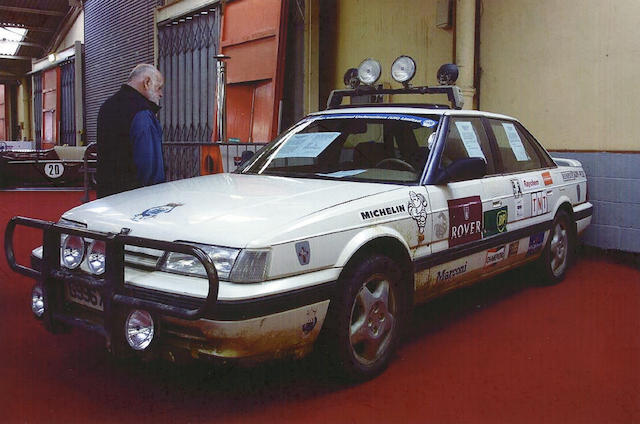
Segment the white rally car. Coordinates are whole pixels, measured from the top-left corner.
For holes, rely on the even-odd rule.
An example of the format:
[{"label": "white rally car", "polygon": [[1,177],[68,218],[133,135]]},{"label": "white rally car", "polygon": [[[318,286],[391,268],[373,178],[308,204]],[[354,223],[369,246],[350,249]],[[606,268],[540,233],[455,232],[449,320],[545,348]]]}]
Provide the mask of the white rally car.
[{"label": "white rally car", "polygon": [[[578,234],[590,224],[592,206],[587,200],[586,176],[578,161],[553,159],[514,117],[460,109],[461,94],[457,86],[415,87],[406,86],[397,91],[369,85],[333,92],[327,110],[309,115],[262,149],[234,173],[205,176],[143,188],[93,201],[66,212],[56,224],[16,216],[7,227],[7,258],[14,269],[37,279],[32,294],[32,311],[54,333],[77,325],[103,334],[113,352],[162,353],[170,358],[186,353],[194,358],[258,359],[307,354],[321,336],[333,363],[343,374],[356,379],[370,378],[383,370],[391,358],[412,307],[451,290],[537,260],[542,281],[560,281],[566,273]],[[352,97],[352,103],[387,95],[445,93],[454,102],[454,108],[421,104],[376,104],[340,106],[343,97]],[[31,268],[15,262],[11,240],[17,224],[44,230],[44,246],[33,251]]]}]

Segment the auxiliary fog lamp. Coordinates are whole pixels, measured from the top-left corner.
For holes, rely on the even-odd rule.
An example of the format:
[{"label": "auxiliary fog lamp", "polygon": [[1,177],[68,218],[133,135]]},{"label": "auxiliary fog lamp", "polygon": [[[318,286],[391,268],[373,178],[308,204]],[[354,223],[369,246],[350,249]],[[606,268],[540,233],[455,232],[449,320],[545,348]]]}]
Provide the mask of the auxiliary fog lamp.
[{"label": "auxiliary fog lamp", "polygon": [[412,78],[415,76],[416,70],[416,66],[415,62],[410,56],[402,55],[395,59],[392,65],[391,70],[391,74],[394,80],[402,84],[407,87]]},{"label": "auxiliary fog lamp", "polygon": [[368,85],[372,85],[377,82],[380,77],[381,73],[381,66],[379,62],[374,59],[368,58],[363,61],[358,67],[358,78],[363,84]]}]

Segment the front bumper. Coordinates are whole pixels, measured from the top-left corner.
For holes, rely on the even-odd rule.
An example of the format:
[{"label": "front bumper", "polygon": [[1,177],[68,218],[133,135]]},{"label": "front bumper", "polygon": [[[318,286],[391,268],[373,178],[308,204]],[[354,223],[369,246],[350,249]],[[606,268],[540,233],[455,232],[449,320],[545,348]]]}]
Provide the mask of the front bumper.
[{"label": "front bumper", "polygon": [[[241,358],[261,359],[292,354],[300,356],[309,351],[317,337],[325,317],[334,284],[328,283],[275,295],[230,302],[218,299],[219,282],[215,268],[203,251],[191,245],[132,237],[121,234],[105,234],[62,226],[48,222],[18,217],[9,222],[5,235],[5,250],[8,262],[15,271],[34,278],[43,287],[45,308],[44,324],[47,329],[54,333],[66,326],[81,327],[103,335],[109,347],[122,342],[123,335],[122,318],[130,309],[144,309],[153,314],[159,324],[159,337],[153,348],[157,352],[169,352],[172,359],[176,348],[192,357],[211,356],[224,359]],[[190,254],[198,259],[207,271],[209,289],[205,299],[185,296],[133,286],[125,282],[124,245]],[[66,234],[106,241],[107,268],[104,275],[99,277],[60,267],[60,234]],[[13,232],[18,225],[43,229],[43,258],[31,257],[31,268],[16,264],[13,249]],[[103,312],[70,301],[65,294],[65,285],[70,283],[97,290],[103,298]]]}]

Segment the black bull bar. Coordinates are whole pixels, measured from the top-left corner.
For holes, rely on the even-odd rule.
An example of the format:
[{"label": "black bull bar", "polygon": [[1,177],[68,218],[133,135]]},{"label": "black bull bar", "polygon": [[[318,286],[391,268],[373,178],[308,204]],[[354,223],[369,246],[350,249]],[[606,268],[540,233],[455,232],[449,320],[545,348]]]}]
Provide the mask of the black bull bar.
[{"label": "black bull bar", "polygon": [[[112,233],[101,233],[83,229],[69,227],[46,221],[22,217],[13,217],[7,224],[4,243],[7,262],[14,271],[38,280],[42,286],[45,311],[43,318],[46,328],[55,333],[58,322],[85,328],[100,333],[110,341],[112,337],[114,313],[118,307],[144,309],[150,312],[187,320],[195,320],[201,318],[206,311],[210,311],[216,302],[218,293],[218,276],[214,266],[205,252],[198,247],[184,243],[163,241]],[[209,285],[208,295],[197,308],[190,309],[156,301],[139,298],[125,293],[124,276],[124,245],[134,246],[193,255],[205,268]],[[62,268],[60,264],[61,234],[82,237],[105,242],[105,273],[99,276]],[[61,283],[69,282],[94,288],[101,294],[103,303],[104,325],[64,313],[64,292]],[[40,271],[17,263],[13,246],[13,237],[16,226],[24,226],[43,230],[43,254]]]}]

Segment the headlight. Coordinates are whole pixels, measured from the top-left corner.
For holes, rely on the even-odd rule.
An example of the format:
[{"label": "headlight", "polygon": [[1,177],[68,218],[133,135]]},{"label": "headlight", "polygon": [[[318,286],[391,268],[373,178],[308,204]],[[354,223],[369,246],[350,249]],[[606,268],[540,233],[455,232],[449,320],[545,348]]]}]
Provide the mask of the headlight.
[{"label": "headlight", "polygon": [[[186,254],[174,252],[167,252],[160,269],[164,271],[187,274],[206,277],[206,272],[204,266],[194,256]],[[203,249],[202,250],[208,255],[215,267],[220,279],[228,279],[231,270],[240,250],[192,243],[188,243]]]},{"label": "headlight", "polygon": [[74,269],[80,266],[84,257],[85,247],[84,241],[81,237],[75,236],[69,236],[64,239],[61,250],[61,261],[62,265],[70,269]]},{"label": "headlight", "polygon": [[370,85],[374,84],[379,78],[381,73],[381,66],[379,62],[373,59],[366,59],[359,65],[358,70],[358,77],[363,84]]},{"label": "headlight", "polygon": [[416,70],[416,65],[414,61],[411,57],[402,55],[398,57],[393,63],[391,69],[391,73],[394,80],[405,85],[414,77]]},{"label": "headlight", "polygon": [[140,351],[146,349],[152,343],[155,332],[154,320],[149,312],[142,310],[132,310],[129,314],[125,322],[125,337],[130,347],[136,351]]},{"label": "headlight", "polygon": [[231,273],[230,281],[240,283],[250,283],[264,281],[266,277],[267,268],[269,261],[269,250],[242,250]]},{"label": "headlight", "polygon": [[88,267],[91,272],[96,275],[100,275],[104,273],[105,269],[105,243],[102,241],[93,241],[89,247],[87,255],[87,261]]}]

